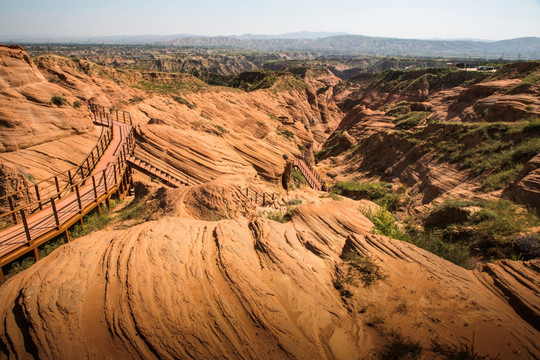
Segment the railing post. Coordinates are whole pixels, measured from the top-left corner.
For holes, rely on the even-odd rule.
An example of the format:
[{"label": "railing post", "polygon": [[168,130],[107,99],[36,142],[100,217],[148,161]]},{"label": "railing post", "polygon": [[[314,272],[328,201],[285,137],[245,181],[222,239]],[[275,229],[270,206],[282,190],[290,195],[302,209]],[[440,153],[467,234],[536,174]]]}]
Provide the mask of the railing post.
[{"label": "railing post", "polygon": [[77,198],[79,209],[79,211],[82,215],[82,204],[80,194],[79,188],[78,184],[75,184],[75,187]]},{"label": "railing post", "polygon": [[96,185],[95,178],[94,174],[93,176],[92,174],[93,191],[94,191],[95,200],[96,202],[98,198]]},{"label": "railing post", "polygon": [[97,165],[96,164],[95,158],[93,152],[91,154],[93,166]]},{"label": "railing post", "polygon": [[38,206],[41,211],[42,209],[42,207],[40,195],[38,185],[37,183],[34,187],[35,187],[36,197],[38,202]]},{"label": "railing post", "polygon": [[86,161],[86,162],[88,173],[89,176],[91,172],[90,170],[91,168],[90,166],[89,159],[87,156]]},{"label": "railing post", "polygon": [[12,196],[9,196],[8,198],[10,209],[13,213],[12,212],[13,221],[14,221],[16,225],[18,221],[16,213],[14,210],[15,210],[14,202]]},{"label": "railing post", "polygon": [[103,172],[103,178],[105,190],[105,193],[108,193],[107,179],[106,176],[106,169],[104,169]]},{"label": "railing post", "polygon": [[25,211],[21,209],[20,212],[24,228],[27,240],[29,245],[30,245],[31,241],[31,237],[27,221],[26,216],[24,212]]},{"label": "railing post", "polygon": [[58,198],[60,198],[60,191],[59,182],[57,176],[54,177],[55,181],[55,184],[57,192]]},{"label": "railing post", "polygon": [[72,171],[68,170],[68,174],[69,182],[70,185],[73,185],[73,181],[72,177],[71,172]]},{"label": "railing post", "polygon": [[113,164],[113,168],[114,176],[115,184],[117,184],[117,168],[116,163]]},{"label": "railing post", "polygon": [[59,228],[60,224],[60,223],[57,211],[56,205],[54,199],[54,197],[53,196],[50,200],[54,216],[56,224],[57,229]]}]

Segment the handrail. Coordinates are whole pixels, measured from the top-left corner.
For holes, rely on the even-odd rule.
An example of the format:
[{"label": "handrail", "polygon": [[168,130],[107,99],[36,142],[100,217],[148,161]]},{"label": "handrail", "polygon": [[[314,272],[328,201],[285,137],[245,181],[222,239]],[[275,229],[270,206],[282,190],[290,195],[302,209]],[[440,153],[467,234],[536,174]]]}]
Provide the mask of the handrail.
[{"label": "handrail", "polygon": [[[6,195],[0,197],[0,203],[6,203],[6,198],[10,207],[10,212],[0,214],[0,218],[4,218],[6,214],[11,215],[14,211],[18,211],[22,209],[27,209],[32,205],[36,207],[30,210],[29,214],[42,209],[42,204],[54,197],[60,199],[70,192],[65,190],[75,181],[79,178],[83,178],[91,173],[112,140],[112,132],[110,128],[102,128],[101,134],[96,143],[96,144],[80,164],[65,171],[56,174],[35,184],[28,186]],[[26,198],[26,205],[17,207],[16,199]],[[13,217],[14,223],[18,222],[16,217]],[[36,202],[31,202],[31,198],[35,198]],[[61,189],[61,183],[66,185]]]},{"label": "handrail", "polygon": [[196,180],[185,173],[179,170],[162,160],[152,155],[137,147],[133,147],[133,149],[131,153],[134,159],[143,162],[152,167],[163,172],[171,177],[175,179],[180,183],[187,185],[195,185],[200,184],[200,181]]},{"label": "handrail", "polygon": [[245,195],[242,191],[241,193],[248,201],[253,202],[254,202],[256,206],[260,198],[261,202],[261,206],[265,206],[269,202],[270,198],[272,202],[274,202],[276,198],[276,194],[275,193],[271,193],[263,192],[262,193],[252,190],[250,191],[254,194],[250,197],[249,195],[250,189],[250,187],[246,188],[246,193]]},{"label": "handrail", "polygon": [[[94,116],[94,122],[107,123],[107,126],[112,126],[112,121],[114,120],[125,123],[129,125],[133,126],[131,114],[125,111],[121,110],[111,107],[107,108],[103,106],[91,103],[89,103],[90,109]],[[97,120],[99,116],[99,121]]]},{"label": "handrail", "polygon": [[312,188],[316,190],[322,190],[322,185],[324,181],[320,175],[302,158],[299,157],[294,159],[294,166],[298,168],[302,173]]}]

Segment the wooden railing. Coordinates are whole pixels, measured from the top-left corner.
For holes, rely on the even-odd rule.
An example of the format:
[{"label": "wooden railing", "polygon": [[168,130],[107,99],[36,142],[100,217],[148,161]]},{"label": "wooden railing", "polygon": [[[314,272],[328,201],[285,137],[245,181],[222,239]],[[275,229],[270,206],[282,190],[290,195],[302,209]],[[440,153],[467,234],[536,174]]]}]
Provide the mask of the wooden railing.
[{"label": "wooden railing", "polygon": [[[110,196],[115,193],[120,197],[125,195],[132,185],[131,171],[127,163],[127,159],[134,144],[133,128],[130,114],[116,110],[108,112],[105,108],[91,105],[92,115],[95,122],[106,126],[96,144],[84,161],[77,167],[47,179],[53,185],[45,187],[46,181],[25,188],[4,197],[10,204],[10,211],[0,214],[0,222],[9,226],[0,231],[0,267],[33,250],[36,259],[39,259],[38,246],[64,232],[69,242],[68,228],[78,221],[83,222],[82,217],[97,207],[101,211],[99,205],[105,201],[110,208]],[[99,166],[102,170],[95,172],[107,149],[112,156],[112,150],[108,150],[113,139],[113,131],[116,138],[113,161],[105,165],[102,161]],[[27,196],[25,204],[15,204],[12,198],[16,196]],[[116,117],[130,126],[122,125],[112,128]]]},{"label": "wooden railing", "polygon": [[183,185],[196,185],[201,183],[201,182],[191,177],[162,160],[152,155],[137,147],[133,146],[127,161],[133,166],[151,176],[153,176],[165,181],[176,187]]},{"label": "wooden railing", "polygon": [[131,114],[127,112],[111,107],[106,107],[91,103],[89,104],[93,117],[94,121],[101,124],[105,126],[111,127],[114,120],[115,121],[122,122],[128,124],[132,126],[133,124]]},{"label": "wooden railing", "polygon": [[245,193],[245,198],[252,203],[257,206],[258,206],[260,202],[260,206],[266,206],[274,203],[274,202],[277,198],[276,194],[272,193],[262,192],[258,192],[253,190],[249,188],[246,188]]},{"label": "wooden railing", "polygon": [[324,182],[324,179],[320,176],[316,170],[311,167],[311,165],[302,158],[296,158],[294,161],[294,166],[300,170],[312,188],[316,190],[322,190]]},{"label": "wooden railing", "polygon": [[69,194],[73,184],[79,182],[90,175],[101,158],[112,139],[112,132],[110,128],[103,128],[100,136],[94,147],[83,161],[79,165],[68,170],[57,174],[49,178],[1,197],[0,198],[0,204],[4,206],[8,205],[10,210],[6,211],[0,210],[0,222],[17,224],[19,221],[23,221],[21,211],[27,216],[43,209],[44,204],[48,203],[53,199],[59,200]]}]

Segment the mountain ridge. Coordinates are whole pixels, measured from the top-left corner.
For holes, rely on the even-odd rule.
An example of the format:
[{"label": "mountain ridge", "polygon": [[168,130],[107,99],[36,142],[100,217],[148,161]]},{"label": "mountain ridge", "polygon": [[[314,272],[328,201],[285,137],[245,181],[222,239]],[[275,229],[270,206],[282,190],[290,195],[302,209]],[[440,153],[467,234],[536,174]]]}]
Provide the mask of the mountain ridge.
[{"label": "mountain ridge", "polygon": [[540,59],[540,38],[531,36],[493,41],[432,39],[407,39],[324,32],[307,32],[303,31],[278,35],[250,34],[223,36],[205,36],[190,34],[164,35],[88,36],[90,37],[6,36],[0,37],[0,41],[11,43],[69,43],[92,44],[157,45],[170,46],[218,48],[253,51],[305,51],[320,52],[326,54],[356,54],[382,56],[419,56],[442,57],[464,57],[494,59]]}]

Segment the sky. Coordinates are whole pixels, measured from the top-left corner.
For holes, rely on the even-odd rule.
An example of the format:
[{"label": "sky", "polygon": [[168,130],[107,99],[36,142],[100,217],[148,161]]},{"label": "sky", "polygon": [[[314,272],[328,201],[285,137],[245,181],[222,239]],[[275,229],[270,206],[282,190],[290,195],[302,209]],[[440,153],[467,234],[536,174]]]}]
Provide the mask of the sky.
[{"label": "sky", "polygon": [[264,1],[254,0],[86,0],[0,0],[0,37],[37,35],[59,37],[138,35],[149,34],[156,35],[189,34],[212,36],[219,35],[267,34],[275,35],[289,32],[306,31],[345,32],[350,34],[398,38],[439,39],[451,39],[466,38],[496,40],[533,36],[540,37],[540,0],[370,0],[268,0]]}]

